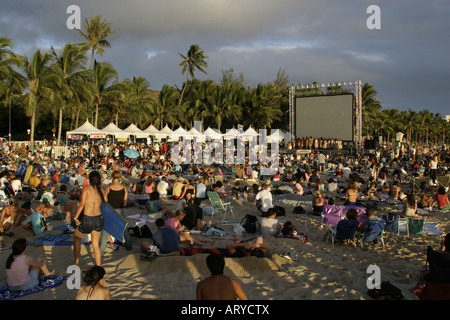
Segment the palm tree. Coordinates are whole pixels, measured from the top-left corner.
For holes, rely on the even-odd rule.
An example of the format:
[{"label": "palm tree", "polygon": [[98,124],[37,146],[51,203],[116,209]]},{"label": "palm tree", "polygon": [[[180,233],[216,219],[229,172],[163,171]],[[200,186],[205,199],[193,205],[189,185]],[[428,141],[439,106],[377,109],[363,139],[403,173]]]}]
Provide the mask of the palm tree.
[{"label": "palm tree", "polygon": [[410,109],[407,110],[409,111],[405,111],[401,113],[401,119],[407,134],[407,140],[408,144],[410,144],[412,140],[413,131],[414,132],[418,129],[419,119],[417,112],[413,111]]},{"label": "palm tree", "polygon": [[108,99],[108,96],[117,95],[121,93],[121,89],[123,88],[122,84],[115,84],[114,82],[118,80],[118,75],[116,69],[114,69],[112,65],[106,62],[100,62],[94,61],[93,77],[92,82],[92,88],[93,92],[95,109],[94,126],[97,127],[98,123],[98,112],[99,106],[103,103],[105,99]]},{"label": "palm tree", "polygon": [[60,79],[56,73],[48,66],[51,61],[51,55],[46,53],[42,54],[38,49],[30,60],[26,59],[23,67],[25,74],[27,84],[26,89],[27,92],[24,97],[24,103],[26,107],[27,115],[31,116],[30,147],[32,151],[34,148],[34,135],[36,119],[36,110],[40,107],[46,106],[50,107],[55,97],[55,92],[56,86],[60,86]]},{"label": "palm tree", "polygon": [[192,82],[191,90],[186,96],[186,100],[185,104],[187,107],[186,118],[188,126],[193,127],[194,121],[201,119],[204,128],[206,126],[205,121],[208,117],[212,116],[211,111],[211,107],[214,103],[213,98],[219,86],[219,85],[211,80],[199,81],[201,80],[196,80]]},{"label": "palm tree", "polygon": [[282,96],[279,92],[278,94],[276,85],[272,83],[266,85],[260,84],[255,88],[250,90],[248,101],[242,106],[245,113],[244,125],[251,125],[261,129],[265,128],[267,129],[272,127],[272,123],[277,120],[282,116],[281,105]]},{"label": "palm tree", "polygon": [[217,124],[219,132],[221,130],[222,122],[227,119],[234,121],[238,121],[241,115],[241,109],[236,100],[236,95],[234,94],[232,86],[230,84],[226,84],[219,87],[214,97],[214,102],[211,109],[211,114],[213,114],[215,123]]},{"label": "palm tree", "polygon": [[427,109],[425,109],[421,111],[420,110],[419,114],[421,125],[425,132],[425,137],[426,137],[425,141],[425,145],[429,146],[429,137],[430,127],[432,126],[433,116],[432,112],[431,112]]},{"label": "palm tree", "polygon": [[86,18],[84,25],[85,31],[78,29],[80,33],[85,39],[91,48],[91,57],[89,69],[93,68],[94,57],[95,51],[102,56],[104,52],[103,48],[107,48],[111,47],[110,43],[105,39],[115,33],[111,28],[111,23],[106,22],[106,20],[101,21],[101,15],[96,16],[92,17],[90,23]]},{"label": "palm tree", "polygon": [[83,81],[88,75],[88,73],[84,66],[86,59],[86,55],[88,48],[88,44],[67,44],[59,55],[52,46],[51,51],[53,55],[54,63],[52,67],[55,72],[60,78],[61,88],[59,94],[60,102],[57,107],[58,115],[58,126],[57,145],[61,144],[60,143],[62,128],[63,109],[70,104],[76,104],[80,100],[79,95],[88,95],[87,88],[83,85]]},{"label": "palm tree", "polygon": [[206,74],[207,74],[203,68],[207,68],[207,64],[205,61],[209,56],[205,56],[203,50],[201,50],[199,46],[195,44],[196,45],[192,45],[188,51],[186,56],[180,53],[178,53],[183,59],[179,64],[179,66],[182,66],[182,75],[187,71],[186,81],[182,90],[178,104],[181,105],[184,93],[188,83],[189,77],[190,76],[195,79],[194,73],[196,69]]},{"label": "palm tree", "polygon": [[153,92],[149,89],[150,85],[146,79],[142,77],[133,77],[133,80],[127,79],[123,80],[124,88],[124,103],[118,108],[116,110],[115,116],[116,124],[118,127],[119,114],[124,114],[129,121],[135,121],[137,126],[146,121],[149,115],[149,107],[152,100]]},{"label": "palm tree", "polygon": [[[11,102],[13,98],[20,96],[23,92],[26,82],[25,77],[14,69],[14,67],[22,67],[25,61],[25,58],[12,52],[13,44],[11,40],[7,38],[0,38],[0,97],[11,109]],[[9,140],[11,140],[11,123],[9,129]],[[11,122],[11,110],[9,110],[9,116]]]},{"label": "palm tree", "polygon": [[364,83],[362,90],[362,117],[365,134],[370,135],[371,131],[375,129],[375,125],[376,121],[378,115],[381,110],[381,101],[376,97],[377,93],[373,86],[368,83]]},{"label": "palm tree", "polygon": [[177,104],[177,100],[179,97],[179,92],[173,87],[164,84],[158,97],[152,101],[150,108],[152,116],[151,122],[152,121],[156,127],[163,128],[165,124],[171,124],[172,127],[176,125],[183,125],[185,118],[185,110]]}]

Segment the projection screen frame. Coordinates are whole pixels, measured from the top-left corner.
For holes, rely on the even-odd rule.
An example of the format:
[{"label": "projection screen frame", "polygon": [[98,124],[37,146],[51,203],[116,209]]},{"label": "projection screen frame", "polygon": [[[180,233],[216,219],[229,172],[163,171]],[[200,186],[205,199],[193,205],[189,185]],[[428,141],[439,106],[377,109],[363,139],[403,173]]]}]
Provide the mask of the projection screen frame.
[{"label": "projection screen frame", "polygon": [[[354,133],[354,142],[357,148],[362,148],[362,91],[363,85],[361,79],[356,81],[347,81],[332,83],[325,84],[325,83],[320,84],[316,83],[304,85],[291,86],[289,89],[289,131],[291,139],[295,139],[295,105],[297,94],[297,90],[331,87],[338,87],[340,88],[349,87],[350,91],[354,93],[354,118],[355,122]],[[302,96],[300,94],[297,96]]]}]

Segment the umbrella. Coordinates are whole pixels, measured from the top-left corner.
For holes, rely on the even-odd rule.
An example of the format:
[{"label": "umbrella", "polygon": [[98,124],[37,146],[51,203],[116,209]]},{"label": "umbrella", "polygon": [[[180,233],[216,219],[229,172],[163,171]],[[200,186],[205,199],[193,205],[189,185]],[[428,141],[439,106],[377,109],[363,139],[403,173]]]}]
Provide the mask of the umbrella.
[{"label": "umbrella", "polygon": [[127,149],[123,151],[124,156],[125,156],[129,158],[138,158],[140,155],[138,151],[133,149]]}]

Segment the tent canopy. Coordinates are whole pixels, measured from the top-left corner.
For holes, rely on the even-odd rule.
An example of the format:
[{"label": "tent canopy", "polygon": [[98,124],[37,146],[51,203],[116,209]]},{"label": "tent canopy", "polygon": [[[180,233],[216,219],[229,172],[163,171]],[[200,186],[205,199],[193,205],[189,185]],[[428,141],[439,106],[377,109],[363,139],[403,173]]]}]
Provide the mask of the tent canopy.
[{"label": "tent canopy", "polygon": [[71,131],[66,132],[66,136],[77,135],[87,135],[91,137],[99,138],[101,137],[102,138],[106,136],[106,132],[103,131],[98,129],[91,124],[90,124],[88,120],[86,120],[86,121],[83,125],[78,128]]},{"label": "tent canopy", "polygon": [[130,133],[125,132],[121,129],[116,126],[112,121],[110,124],[109,124],[101,130],[107,134],[115,136],[117,138],[128,138],[129,134]]},{"label": "tent canopy", "polygon": [[138,138],[144,138],[148,137],[149,134],[145,132],[144,132],[135,125],[134,124],[130,124],[127,128],[122,131],[129,133],[127,134],[132,135],[133,135],[137,137]]}]

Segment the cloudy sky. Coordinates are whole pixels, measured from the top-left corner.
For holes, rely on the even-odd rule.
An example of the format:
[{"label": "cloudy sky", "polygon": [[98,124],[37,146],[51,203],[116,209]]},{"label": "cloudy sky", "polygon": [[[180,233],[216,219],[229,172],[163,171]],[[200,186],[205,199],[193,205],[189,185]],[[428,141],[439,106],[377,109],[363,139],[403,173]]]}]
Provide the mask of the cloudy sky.
[{"label": "cloudy sky", "polygon": [[[223,70],[233,68],[236,74],[242,73],[248,85],[252,86],[273,81],[279,69],[285,69],[292,84],[319,82],[360,81],[371,83],[375,88],[384,108],[421,110],[428,109],[435,113],[450,114],[450,40],[450,1],[444,0],[188,0],[0,0],[0,35],[13,39],[16,52],[29,56],[38,49],[47,50],[51,45],[58,49],[70,42],[78,42],[83,40],[77,31],[67,29],[66,22],[70,16],[67,12],[68,5],[76,5],[80,8],[82,21],[96,15],[112,23],[115,34],[109,38],[112,47],[96,59],[110,62],[119,72],[120,79],[141,75],[149,81],[153,90],[159,90],[165,84],[181,87],[186,77],[181,72],[179,52],[186,54],[191,44],[198,44],[208,57],[207,75],[197,74],[198,78],[220,81]],[[381,29],[369,29],[366,21],[373,15],[366,11],[371,4],[380,7]]]}]

